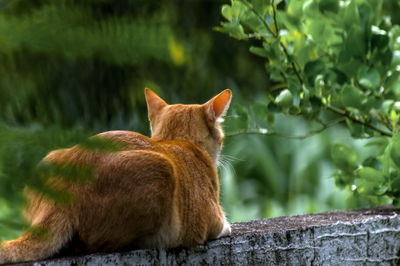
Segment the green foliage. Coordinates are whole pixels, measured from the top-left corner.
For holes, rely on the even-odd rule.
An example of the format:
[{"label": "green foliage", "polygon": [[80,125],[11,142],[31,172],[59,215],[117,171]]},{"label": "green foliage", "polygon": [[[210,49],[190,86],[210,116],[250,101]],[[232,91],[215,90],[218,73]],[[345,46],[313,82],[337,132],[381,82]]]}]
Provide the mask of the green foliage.
[{"label": "green foliage", "polygon": [[[276,132],[268,131],[262,131],[263,128],[257,128],[269,137],[258,134],[252,135],[248,133],[227,138],[221,165],[222,197],[225,210],[232,221],[252,220],[261,217],[270,217],[319,212],[335,209],[348,208],[347,200],[351,193],[341,191],[335,187],[335,180],[329,177],[334,169],[330,162],[330,146],[334,144],[335,139],[346,139],[346,133],[342,130],[332,128],[318,135],[310,136],[303,140],[293,139],[288,136],[274,136]],[[307,133],[308,127],[317,125],[307,125],[303,119],[285,115],[277,115],[274,122],[275,130],[281,132],[289,132],[296,136],[301,136]],[[233,117],[227,117],[225,126],[228,134],[233,132],[237,126]],[[249,111],[249,126],[254,127],[253,123],[256,118],[266,118],[261,112],[253,112]],[[260,119],[257,124],[264,123]],[[248,126],[241,124],[241,128]],[[269,122],[265,119],[264,124]]]},{"label": "green foliage", "polygon": [[[47,179],[42,177],[48,177],[49,169],[38,169],[39,163],[49,150],[71,146],[86,138],[92,132],[79,131],[75,129],[65,130],[57,127],[49,128],[44,128],[39,126],[23,127],[10,127],[5,125],[1,125],[0,130],[0,208],[0,239],[9,238],[19,232],[25,225],[21,215],[21,211],[24,201],[22,193],[24,186],[27,185],[32,189],[40,191],[56,201],[67,202],[71,197],[62,191],[54,191],[49,189],[45,184]],[[55,168],[51,171],[55,174]],[[57,171],[58,175],[62,171]],[[77,174],[76,170],[73,176]],[[83,175],[76,175],[80,177]]]},{"label": "green foliage", "polygon": [[[400,95],[400,63],[398,59],[400,52],[400,26],[392,23],[384,2],[380,0],[360,0],[340,1],[336,0],[282,1],[231,0],[231,4],[222,6],[222,14],[227,21],[222,23],[219,30],[237,39],[252,41],[250,52],[266,59],[266,67],[270,80],[276,84],[267,90],[268,102],[266,108],[269,112],[282,113],[299,116],[322,124],[321,130],[338,123],[344,124],[354,138],[371,138],[370,144],[378,147],[371,156],[362,161],[351,147],[341,144],[332,145],[331,156],[338,170],[334,175],[337,186],[346,187],[356,196],[373,204],[393,203],[397,204],[399,200],[399,177],[397,148],[398,144],[399,112],[397,99]],[[272,123],[267,130],[274,132]]]},{"label": "green foliage", "polygon": [[[49,150],[69,147],[78,143],[83,147],[97,152],[119,150],[118,144],[98,141],[86,137],[106,130],[127,129],[149,135],[143,87],[153,88],[170,103],[202,103],[226,87],[233,89],[234,98],[225,122],[226,139],[222,159],[221,176],[223,205],[231,221],[364,206],[370,198],[358,191],[359,172],[355,172],[360,165],[378,170],[383,167],[380,158],[391,141],[387,137],[370,140],[350,140],[343,128],[334,125],[346,123],[353,135],[366,137],[375,132],[366,122],[392,134],[400,108],[397,102],[399,70],[386,73],[381,70],[400,63],[396,38],[400,31],[392,25],[399,22],[397,1],[376,2],[372,13],[358,1],[347,11],[336,1],[282,1],[276,1],[276,26],[272,6],[264,0],[249,3],[265,21],[259,19],[244,1],[222,7],[227,24],[219,29],[247,42],[235,42],[227,35],[211,30],[221,21],[221,1],[200,1],[92,0],[88,1],[68,0],[2,0],[0,7],[0,240],[17,237],[25,225],[21,216],[24,203],[22,191],[25,184],[63,205],[74,201],[67,192],[47,189],[44,184],[49,176],[55,175],[72,182],[90,181],[91,171],[71,165],[52,165],[44,169],[37,165]],[[333,166],[331,147],[339,142],[355,152],[356,167],[345,174]],[[398,194],[399,180],[390,174],[386,193]],[[391,167],[397,167],[396,149],[390,149]],[[377,118],[360,120],[371,114],[392,127],[381,125]],[[334,183],[350,188],[340,191]],[[367,35],[367,23],[375,25]],[[335,22],[339,14],[346,15],[346,23],[342,17]],[[381,196],[374,196],[374,200],[386,200]],[[299,81],[294,65],[303,82]],[[343,52],[343,44],[350,50]],[[337,169],[337,174],[327,179]],[[360,22],[353,26],[355,18]],[[271,80],[265,75],[265,67]]]},{"label": "green foliage", "polygon": [[[156,61],[164,64],[173,61],[170,44],[176,43],[171,27],[165,23],[161,23],[163,12],[158,10],[150,17],[126,15],[122,13],[118,16],[112,16],[107,12],[116,12],[125,7],[133,13],[142,13],[146,6],[139,10],[135,9],[133,5],[124,5],[103,1],[38,1],[32,5],[26,5],[25,1],[6,1],[0,13],[0,30],[1,60],[0,71],[2,78],[0,82],[0,118],[12,123],[29,123],[33,120],[46,125],[57,123],[70,128],[83,120],[86,125],[95,126],[109,122],[110,118],[98,116],[98,106],[121,116],[127,116],[127,110],[133,106],[143,104],[132,91],[131,73],[139,72],[136,68],[140,67],[144,61]],[[128,95],[117,104],[109,99],[116,95]],[[97,106],[92,105],[93,100],[97,102]],[[37,97],[44,95],[48,97]]]},{"label": "green foliage", "polygon": [[35,10],[28,15],[0,15],[0,36],[8,36],[12,34],[13,38],[6,38],[1,40],[4,53],[9,54],[24,48],[33,53],[42,53],[56,55],[62,55],[68,60],[74,61],[96,57],[102,60],[120,65],[129,64],[136,64],[145,59],[152,58],[167,61],[169,57],[167,48],[161,43],[168,43],[171,34],[168,26],[148,21],[146,25],[144,21],[123,18],[117,19],[96,19],[89,9],[75,5],[68,4],[68,1],[58,1],[51,5],[47,5]]},{"label": "green foliage", "polygon": [[46,240],[48,241],[51,240],[51,234],[48,230],[48,229],[38,226],[31,226],[27,231],[28,235],[29,233],[31,237],[35,239]]},{"label": "green foliage", "polygon": [[337,167],[341,169],[345,172],[349,172],[353,171],[356,167],[357,156],[354,150],[347,146],[342,144],[336,144],[332,146],[331,153],[332,159]]},{"label": "green foliage", "polygon": [[85,150],[97,152],[116,152],[121,150],[124,149],[124,144],[116,140],[102,138],[98,136],[94,136],[87,139],[85,139],[79,143],[79,147]]}]

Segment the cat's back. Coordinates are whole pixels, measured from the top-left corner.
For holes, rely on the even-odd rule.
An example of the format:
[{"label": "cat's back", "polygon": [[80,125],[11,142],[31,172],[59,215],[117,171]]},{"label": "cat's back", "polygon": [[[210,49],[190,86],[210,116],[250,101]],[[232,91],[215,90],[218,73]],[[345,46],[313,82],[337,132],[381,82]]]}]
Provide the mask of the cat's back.
[{"label": "cat's back", "polygon": [[123,130],[116,130],[112,131],[109,131],[98,134],[93,137],[96,138],[100,138],[105,140],[109,140],[115,143],[117,147],[124,150],[137,149],[148,149],[155,148],[154,142],[148,137],[136,132]]},{"label": "cat's back", "polygon": [[113,153],[117,151],[136,150],[142,150],[155,148],[153,141],[148,137],[136,132],[121,130],[116,130],[114,131],[109,131],[97,134],[89,138],[89,146],[86,144],[79,144],[69,148],[56,149],[49,152],[44,159],[43,162],[47,162],[66,163],[71,162],[80,163],[87,163],[92,160],[97,160],[99,156],[104,156],[109,150]]},{"label": "cat's back", "polygon": [[189,141],[185,140],[172,140],[168,141],[162,141],[157,143],[161,155],[166,156],[171,161],[176,174],[176,181],[180,183],[181,189],[186,190],[186,195],[193,195],[193,197],[201,198],[201,201],[207,201],[207,197],[215,197],[208,193],[211,191],[218,190],[217,173],[217,169],[215,164],[212,159],[205,150],[201,148]]}]

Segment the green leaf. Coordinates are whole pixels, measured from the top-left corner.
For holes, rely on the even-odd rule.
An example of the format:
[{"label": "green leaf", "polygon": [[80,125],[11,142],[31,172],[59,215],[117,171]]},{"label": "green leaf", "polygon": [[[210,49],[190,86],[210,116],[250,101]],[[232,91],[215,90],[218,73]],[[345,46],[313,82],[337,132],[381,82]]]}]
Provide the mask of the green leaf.
[{"label": "green leaf", "polygon": [[389,143],[388,138],[386,137],[376,137],[372,139],[368,143],[363,146],[368,147],[374,147],[376,148],[381,151],[379,152],[381,155]]},{"label": "green leaf", "polygon": [[287,13],[292,16],[298,18],[296,17],[301,17],[303,14],[303,1],[288,1],[288,4]]},{"label": "green leaf", "polygon": [[[396,134],[398,129],[397,128],[400,116],[396,111],[397,108],[393,108],[390,112],[389,116],[392,126],[394,133]],[[395,103],[394,103],[393,107],[395,107],[397,102]]]},{"label": "green leaf", "polygon": [[369,68],[365,66],[364,66],[358,71],[357,75],[358,81],[360,85],[367,89],[372,90],[378,89],[380,85],[381,80],[379,72],[375,69],[373,68]]},{"label": "green leaf", "polygon": [[356,75],[358,69],[364,65],[364,63],[358,59],[354,58],[348,51],[349,50],[345,49],[340,52],[339,57],[338,68],[341,72],[346,74],[346,75],[349,79]]},{"label": "green leaf", "polygon": [[342,103],[344,106],[348,106],[357,108],[361,108],[364,98],[365,100],[365,95],[358,89],[356,87],[349,85],[347,85],[342,88],[341,93],[341,97]]},{"label": "green leaf", "polygon": [[267,58],[269,57],[269,55],[265,49],[260,47],[251,46],[249,49],[250,52],[254,54],[262,57]]},{"label": "green leaf", "polygon": [[392,191],[391,191],[394,196],[398,197],[400,200],[400,176],[397,171],[397,175],[392,179],[391,184]]},{"label": "green leaf", "polygon": [[355,182],[356,187],[357,185],[357,190],[360,194],[371,195],[371,194],[376,195],[384,195],[389,188],[389,185],[385,181],[385,176],[380,172],[373,168],[369,167],[361,167],[354,172],[358,178]]},{"label": "green leaf", "polygon": [[371,48],[374,49],[378,49],[382,50],[387,48],[389,43],[389,37],[386,35],[378,34],[374,34],[372,35],[371,44]]},{"label": "green leaf", "polygon": [[400,71],[395,71],[387,78],[384,84],[384,86],[385,90],[389,90],[393,91],[397,94],[399,95],[400,93]]},{"label": "green leaf", "polygon": [[252,31],[256,32],[260,35],[268,35],[269,32],[265,26],[259,18],[255,13],[249,10],[246,10],[241,14],[240,19],[241,23],[245,26],[252,30]]},{"label": "green leaf", "polygon": [[287,77],[288,88],[291,92],[298,93],[301,91],[302,86],[299,80],[295,74],[294,73],[292,74],[288,74]]},{"label": "green leaf", "polygon": [[[318,2],[315,0],[306,0],[303,5],[302,8],[303,14],[306,16],[312,16],[317,14],[318,12]],[[297,2],[301,2],[303,1],[299,1]]]},{"label": "green leaf", "polygon": [[232,10],[231,6],[227,5],[223,5],[221,9],[221,12],[224,17],[228,20],[232,20],[233,16]]},{"label": "green leaf", "polygon": [[345,40],[346,53],[350,56],[360,57],[364,57],[366,52],[366,45],[364,33],[360,26],[356,24],[352,24],[350,29],[347,34],[347,36]]},{"label": "green leaf", "polygon": [[377,158],[373,156],[370,156],[364,160],[362,164],[365,167],[371,167],[377,169],[381,167],[381,163],[380,162]]},{"label": "green leaf", "polygon": [[343,13],[341,16],[342,18],[341,22],[343,23],[343,28],[347,28],[347,29],[352,25],[359,20],[359,15],[357,7],[356,1],[350,1],[350,4],[343,9],[344,12]]},{"label": "green leaf", "polygon": [[[374,62],[374,65],[379,66],[379,63],[386,68],[387,67],[391,65],[394,61],[394,59],[397,54],[398,53],[393,53],[391,49],[389,48],[382,50],[376,50],[371,58],[371,62]],[[379,70],[383,70],[382,68]]]},{"label": "green leaf", "polygon": [[[269,5],[267,4],[266,4],[265,0],[251,0],[251,2],[254,8],[257,12],[259,14],[263,17],[267,14],[268,9]],[[277,5],[279,1],[275,1],[275,3],[273,4]]]},{"label": "green leaf", "polygon": [[326,45],[335,45],[342,44],[343,40],[343,36],[340,36],[340,31],[332,24],[329,20],[324,17],[318,16],[318,19],[307,19],[305,23],[304,31],[312,40],[320,50],[325,50]]},{"label": "green leaf", "polygon": [[387,115],[390,114],[390,110],[391,111],[394,104],[394,100],[390,99],[389,100],[385,100],[381,105],[381,109],[383,112],[383,113]]},{"label": "green leaf", "polygon": [[347,76],[343,73],[343,72],[336,68],[331,68],[327,73],[326,77],[325,79],[328,85],[337,85],[335,84],[344,85],[348,80]]},{"label": "green leaf", "polygon": [[221,31],[229,34],[230,36],[240,40],[242,39],[246,39],[247,37],[241,24],[236,20],[233,20],[229,22],[222,23],[222,28],[216,28]]},{"label": "green leaf", "polygon": [[339,10],[339,1],[335,0],[323,0],[319,2],[319,10],[322,12],[320,13],[328,12],[337,13]]},{"label": "green leaf", "polygon": [[395,198],[393,201],[392,205],[398,208],[400,208],[400,198]]},{"label": "green leaf", "polygon": [[291,106],[292,106],[293,102],[293,96],[291,92],[287,89],[286,89],[282,91],[281,91],[279,95],[275,98],[275,103],[282,108],[287,108]]},{"label": "green leaf", "polygon": [[[361,25],[363,30],[365,31],[367,35],[369,35],[371,30],[372,17],[373,11],[368,1],[362,1],[364,2],[360,2],[358,6],[358,10],[360,17],[360,25]],[[375,3],[374,8],[379,8],[379,5]]]},{"label": "green leaf", "polygon": [[[346,119],[346,124],[349,130],[352,137],[356,138],[360,138],[371,137],[371,132],[370,132],[366,130],[364,125],[357,123],[356,123],[351,120],[347,118]],[[358,109],[353,109],[355,108],[348,107],[347,110],[352,110],[350,111],[354,114],[360,113],[355,111],[358,111]]]},{"label": "green leaf", "polygon": [[397,135],[393,137],[390,152],[390,157],[397,167],[400,169],[400,135]]},{"label": "green leaf", "polygon": [[263,47],[267,53],[270,60],[271,60],[270,63],[271,67],[276,67],[281,69],[285,67],[283,63],[282,65],[282,61],[284,60],[284,55],[280,47],[279,41],[275,39],[268,42],[264,42],[263,45]]},{"label": "green leaf", "polygon": [[302,40],[302,39],[295,43],[294,49],[294,54],[296,54],[297,63],[298,63],[301,69],[304,69],[304,67],[307,62],[312,60],[313,53],[316,51],[315,44],[316,43],[309,41],[311,40]]},{"label": "green leaf", "polygon": [[221,10],[221,12],[224,16],[226,18],[229,20],[235,19],[239,18],[242,14],[247,8],[242,2],[238,1],[232,1],[232,5],[231,6],[227,5],[224,5]]},{"label": "green leaf", "polygon": [[331,149],[331,156],[334,163],[337,167],[347,173],[349,173],[356,168],[357,155],[356,154],[354,150],[350,147],[343,144],[334,144]]},{"label": "green leaf", "polygon": [[371,167],[361,167],[356,170],[355,173],[358,177],[364,180],[370,182],[382,183],[385,179],[383,174],[375,169]]},{"label": "green leaf", "polygon": [[306,64],[304,68],[304,71],[307,78],[308,83],[312,86],[314,85],[314,81],[318,74],[319,75],[323,75],[325,71],[326,68],[324,62],[323,62],[320,60],[314,60],[316,61],[311,61]]},{"label": "green leaf", "polygon": [[333,178],[335,179],[335,185],[339,187],[343,188],[348,185],[352,183],[354,179],[353,175],[346,174],[340,171],[333,174]]}]

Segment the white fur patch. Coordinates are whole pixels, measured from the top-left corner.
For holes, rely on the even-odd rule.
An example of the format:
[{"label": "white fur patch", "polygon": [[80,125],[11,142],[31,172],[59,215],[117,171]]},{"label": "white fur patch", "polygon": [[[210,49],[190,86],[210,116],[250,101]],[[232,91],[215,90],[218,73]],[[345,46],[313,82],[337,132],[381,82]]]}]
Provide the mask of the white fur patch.
[{"label": "white fur patch", "polygon": [[232,230],[231,231],[231,227],[228,221],[227,222],[225,215],[224,218],[224,222],[223,227],[221,231],[217,237],[218,238],[225,236],[226,236],[230,235]]}]

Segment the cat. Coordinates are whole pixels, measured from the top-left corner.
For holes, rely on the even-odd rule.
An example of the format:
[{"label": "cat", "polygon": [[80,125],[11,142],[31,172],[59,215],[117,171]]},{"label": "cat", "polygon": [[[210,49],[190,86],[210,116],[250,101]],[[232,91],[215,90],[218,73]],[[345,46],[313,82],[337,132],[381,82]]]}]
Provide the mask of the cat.
[{"label": "cat", "polygon": [[77,252],[85,254],[96,252],[109,252],[132,248],[162,248],[189,247],[230,234],[231,228],[220,205],[217,163],[224,136],[219,121],[228,109],[233,94],[228,88],[204,104],[200,105],[168,104],[153,91],[146,88],[145,93],[151,130],[151,138],[132,131],[111,131],[98,134],[93,137],[123,143],[122,148],[116,151],[89,150],[77,145],[70,148],[51,151],[43,160],[41,164],[67,164],[81,166],[89,166],[93,171],[93,180],[85,183],[74,182],[54,177],[50,179],[48,185],[61,190],[70,192],[74,196],[71,204],[63,204],[52,201],[36,191],[27,189],[27,205],[24,215],[34,228],[42,228],[44,233],[40,234],[30,229],[15,240],[3,242],[0,248],[0,263],[6,263],[39,260],[52,257],[68,247]]}]

